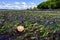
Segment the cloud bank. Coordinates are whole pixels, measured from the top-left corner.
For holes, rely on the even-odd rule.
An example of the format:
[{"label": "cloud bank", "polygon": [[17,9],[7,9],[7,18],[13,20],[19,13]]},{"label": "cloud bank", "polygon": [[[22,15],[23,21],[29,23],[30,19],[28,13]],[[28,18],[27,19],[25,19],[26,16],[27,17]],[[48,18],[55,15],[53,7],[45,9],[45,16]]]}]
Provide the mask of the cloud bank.
[{"label": "cloud bank", "polygon": [[2,4],[0,4],[0,9],[19,9],[20,10],[30,8],[36,7],[36,4],[32,2],[28,4],[25,2],[18,2],[8,3],[2,2]]}]

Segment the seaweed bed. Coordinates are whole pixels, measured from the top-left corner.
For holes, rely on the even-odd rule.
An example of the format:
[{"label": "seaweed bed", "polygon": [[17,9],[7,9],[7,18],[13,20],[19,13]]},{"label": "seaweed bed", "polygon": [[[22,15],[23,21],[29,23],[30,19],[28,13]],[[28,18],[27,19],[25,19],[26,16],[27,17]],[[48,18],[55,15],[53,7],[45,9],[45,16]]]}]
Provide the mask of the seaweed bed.
[{"label": "seaweed bed", "polygon": [[[60,40],[60,13],[58,12],[35,12],[31,11],[33,12],[25,11],[0,11],[0,40]],[[25,30],[25,32],[18,32],[16,29],[17,25],[18,27],[20,25],[24,26]]]}]

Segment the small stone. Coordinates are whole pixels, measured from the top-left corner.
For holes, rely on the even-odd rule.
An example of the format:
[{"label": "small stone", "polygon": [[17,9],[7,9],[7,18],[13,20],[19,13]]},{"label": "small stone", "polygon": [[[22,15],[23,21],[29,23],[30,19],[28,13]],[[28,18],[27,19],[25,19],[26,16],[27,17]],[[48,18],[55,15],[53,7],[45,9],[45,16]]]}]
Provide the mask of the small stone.
[{"label": "small stone", "polygon": [[17,29],[17,31],[22,32],[23,32],[25,28],[23,27],[25,26],[18,26]]}]

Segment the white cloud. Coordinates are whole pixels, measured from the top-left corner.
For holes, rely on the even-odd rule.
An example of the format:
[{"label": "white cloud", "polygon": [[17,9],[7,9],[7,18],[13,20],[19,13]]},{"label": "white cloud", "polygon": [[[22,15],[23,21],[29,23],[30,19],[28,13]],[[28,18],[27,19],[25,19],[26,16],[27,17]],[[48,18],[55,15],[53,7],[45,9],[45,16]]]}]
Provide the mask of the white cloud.
[{"label": "white cloud", "polygon": [[15,4],[20,4],[20,2],[15,2]]},{"label": "white cloud", "polygon": [[32,2],[31,2],[32,5],[36,4]]},{"label": "white cloud", "polygon": [[27,9],[27,5],[22,5],[21,8],[23,9]]},{"label": "white cloud", "polygon": [[21,9],[21,7],[17,5],[7,5],[2,7],[5,7],[3,8],[10,9]]},{"label": "white cloud", "polygon": [[21,8],[23,9],[27,9],[27,5],[28,6],[26,2],[21,2]]},{"label": "white cloud", "polygon": [[[28,4],[25,2],[15,2],[11,4],[12,3],[6,3],[4,1],[2,5],[0,5],[0,9],[24,9],[36,7],[35,3],[32,2]],[[18,6],[18,4],[19,4],[19,5]],[[30,4],[30,5],[29,6],[29,4]]]},{"label": "white cloud", "polygon": [[21,2],[21,4],[26,5],[26,2]]}]

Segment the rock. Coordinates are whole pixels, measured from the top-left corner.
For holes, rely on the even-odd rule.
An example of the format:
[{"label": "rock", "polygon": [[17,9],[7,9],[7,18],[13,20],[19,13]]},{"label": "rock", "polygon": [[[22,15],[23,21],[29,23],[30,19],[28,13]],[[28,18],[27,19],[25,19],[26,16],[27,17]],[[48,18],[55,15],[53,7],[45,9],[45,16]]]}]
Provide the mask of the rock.
[{"label": "rock", "polygon": [[15,29],[17,29],[17,31],[22,32],[25,30],[24,26],[19,26]]}]

